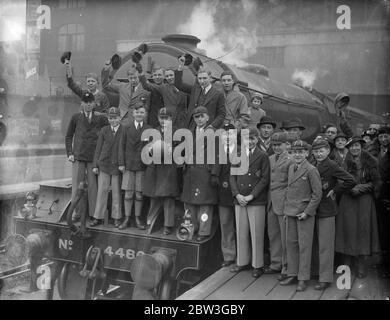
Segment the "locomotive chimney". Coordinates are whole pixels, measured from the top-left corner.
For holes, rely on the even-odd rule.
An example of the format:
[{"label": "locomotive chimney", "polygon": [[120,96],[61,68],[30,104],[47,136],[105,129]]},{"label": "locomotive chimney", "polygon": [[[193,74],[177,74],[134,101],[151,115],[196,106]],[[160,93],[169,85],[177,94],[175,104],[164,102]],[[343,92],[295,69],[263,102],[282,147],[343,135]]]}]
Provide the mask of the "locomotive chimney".
[{"label": "locomotive chimney", "polygon": [[171,34],[163,37],[162,40],[163,41],[168,44],[179,47],[187,49],[194,51],[198,51],[200,49],[197,49],[197,45],[201,40],[198,38],[194,36],[182,34]]}]

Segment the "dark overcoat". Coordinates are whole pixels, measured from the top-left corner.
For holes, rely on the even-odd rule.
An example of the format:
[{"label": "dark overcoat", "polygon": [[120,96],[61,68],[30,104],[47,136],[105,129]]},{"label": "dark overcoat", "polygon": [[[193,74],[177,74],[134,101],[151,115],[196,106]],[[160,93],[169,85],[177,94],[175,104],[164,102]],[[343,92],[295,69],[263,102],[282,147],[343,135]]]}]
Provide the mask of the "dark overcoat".
[{"label": "dark overcoat", "polygon": [[346,159],[347,171],[353,175],[358,184],[353,188],[358,190],[358,194],[352,194],[352,192],[345,192],[341,198],[339,208],[339,213],[336,217],[336,240],[335,251],[353,256],[362,255],[369,255],[380,251],[376,210],[374,200],[374,193],[379,181],[379,177],[376,159],[366,151],[362,150],[360,158],[360,166],[355,162],[349,152]]},{"label": "dark overcoat", "polygon": [[[152,164],[148,165],[145,172],[144,189],[143,194],[149,197],[178,197],[180,194],[179,190],[179,186],[178,167],[172,159],[172,164]],[[156,128],[160,133],[162,141],[164,138],[164,134],[160,127]],[[173,148],[174,148],[176,144],[173,144]],[[175,128],[171,131],[174,132]]]},{"label": "dark overcoat", "polygon": [[123,126],[119,125],[119,127],[114,135],[111,129],[111,125],[109,125],[102,128],[99,134],[94,156],[93,167],[98,169],[107,174],[112,175],[120,175],[118,158],[119,152],[120,140],[123,133]]}]

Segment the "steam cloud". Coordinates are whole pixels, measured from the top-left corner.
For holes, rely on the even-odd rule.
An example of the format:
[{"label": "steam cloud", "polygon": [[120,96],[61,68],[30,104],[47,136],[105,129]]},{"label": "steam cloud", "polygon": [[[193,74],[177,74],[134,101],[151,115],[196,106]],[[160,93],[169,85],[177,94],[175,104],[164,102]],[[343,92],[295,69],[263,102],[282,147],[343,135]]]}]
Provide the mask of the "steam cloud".
[{"label": "steam cloud", "polygon": [[303,87],[306,88],[311,89],[317,77],[317,71],[316,69],[312,71],[310,70],[303,70],[295,69],[295,70],[292,76],[292,81],[298,85]]},{"label": "steam cloud", "polygon": [[198,48],[206,50],[208,56],[214,58],[220,58],[223,62],[243,66],[247,65],[244,59],[255,54],[260,41],[256,33],[258,23],[256,14],[257,8],[257,3],[253,0],[243,0],[237,1],[231,0],[227,1],[215,0],[210,1],[206,0],[201,0],[199,4],[195,6],[193,11],[187,23],[183,24],[178,27],[178,32],[197,36],[202,40]]}]

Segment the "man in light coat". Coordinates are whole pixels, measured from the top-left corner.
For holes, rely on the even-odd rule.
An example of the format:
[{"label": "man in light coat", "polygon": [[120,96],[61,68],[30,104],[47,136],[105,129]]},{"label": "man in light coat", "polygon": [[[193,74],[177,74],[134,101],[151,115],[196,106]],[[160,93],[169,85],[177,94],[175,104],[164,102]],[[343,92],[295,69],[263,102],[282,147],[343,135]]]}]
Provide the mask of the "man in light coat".
[{"label": "man in light coat", "polygon": [[322,196],[322,188],[321,179],[318,170],[307,161],[310,147],[305,141],[299,140],[292,143],[291,149],[295,163],[289,167],[287,193],[284,208],[284,213],[286,216],[286,234],[287,264],[287,275],[289,276],[280,282],[281,285],[287,285],[294,284],[298,279],[297,291],[304,291],[307,286],[307,282],[310,278],[311,260],[313,236],[316,211]]}]

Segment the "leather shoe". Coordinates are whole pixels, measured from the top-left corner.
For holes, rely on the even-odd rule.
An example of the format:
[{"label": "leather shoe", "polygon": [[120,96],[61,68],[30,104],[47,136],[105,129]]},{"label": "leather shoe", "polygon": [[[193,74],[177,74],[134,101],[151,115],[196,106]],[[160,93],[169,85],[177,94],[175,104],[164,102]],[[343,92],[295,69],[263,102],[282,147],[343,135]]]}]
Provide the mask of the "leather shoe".
[{"label": "leather shoe", "polygon": [[222,268],[225,267],[229,266],[235,262],[232,260],[225,260],[227,261],[223,261],[223,263],[221,265]]},{"label": "leather shoe", "polygon": [[279,276],[277,278],[278,281],[281,281],[287,278],[288,276],[285,274],[279,274]]},{"label": "leather shoe", "polygon": [[273,269],[268,266],[264,268],[264,274],[276,274],[281,272],[281,270],[277,270]]},{"label": "leather shoe", "polygon": [[145,224],[141,221],[139,217],[136,217],[136,224],[137,228],[141,230],[145,230],[146,228]]},{"label": "leather shoe", "polygon": [[323,290],[327,288],[330,284],[331,283],[325,282],[319,282],[315,285],[314,289],[317,290]]},{"label": "leather shoe", "polygon": [[164,235],[168,235],[171,234],[172,230],[171,227],[169,227],[165,226],[164,229],[163,233]]},{"label": "leather shoe", "polygon": [[128,227],[129,219],[130,221],[129,217],[125,217],[124,221],[117,227],[119,228],[117,229],[122,230]]},{"label": "leather shoe", "polygon": [[120,219],[114,219],[114,227],[118,228],[121,224]]},{"label": "leather shoe", "polygon": [[104,222],[100,219],[95,219],[90,223],[90,227],[93,227],[101,224]]},{"label": "leather shoe", "polygon": [[285,286],[285,285],[289,285],[296,284],[297,282],[297,277],[293,276],[292,277],[290,276],[291,277],[287,277],[283,280],[279,282],[281,283],[278,284]]},{"label": "leather shoe", "polygon": [[240,272],[249,268],[249,265],[242,266],[234,265],[230,270],[230,272],[236,273]]},{"label": "leather shoe", "polygon": [[306,281],[300,280],[298,283],[298,285],[296,291],[301,292],[306,290],[307,286]]},{"label": "leather shoe", "polygon": [[259,278],[264,272],[263,268],[254,268],[252,272],[252,276],[255,278]]}]

